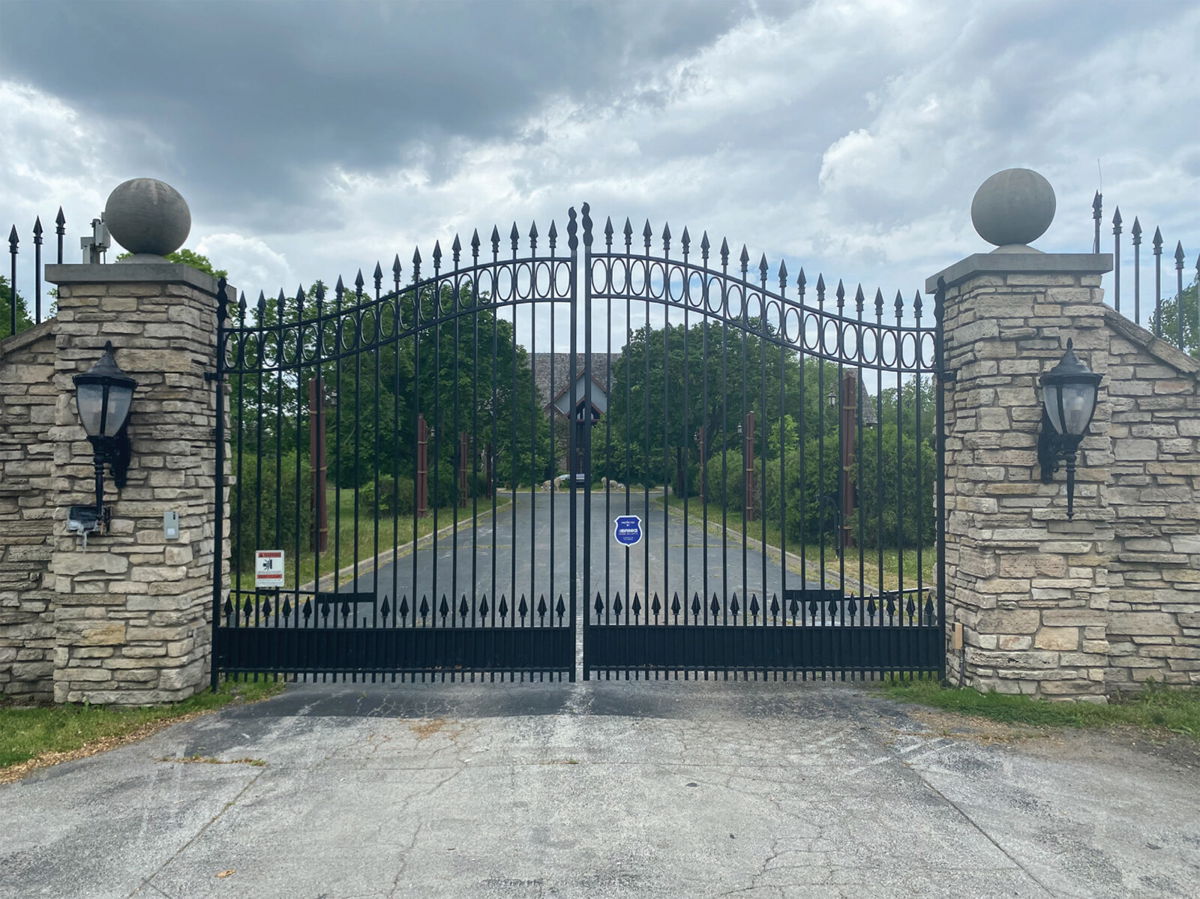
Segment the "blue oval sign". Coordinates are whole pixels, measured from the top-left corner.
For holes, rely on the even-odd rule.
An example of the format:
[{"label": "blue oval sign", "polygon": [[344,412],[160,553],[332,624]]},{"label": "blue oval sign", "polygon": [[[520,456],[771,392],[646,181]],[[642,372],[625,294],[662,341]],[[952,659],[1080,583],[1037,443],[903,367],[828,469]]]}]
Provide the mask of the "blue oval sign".
[{"label": "blue oval sign", "polygon": [[635,515],[624,515],[615,517],[614,524],[614,537],[617,542],[626,546],[636,545],[642,538],[643,532],[640,518]]}]

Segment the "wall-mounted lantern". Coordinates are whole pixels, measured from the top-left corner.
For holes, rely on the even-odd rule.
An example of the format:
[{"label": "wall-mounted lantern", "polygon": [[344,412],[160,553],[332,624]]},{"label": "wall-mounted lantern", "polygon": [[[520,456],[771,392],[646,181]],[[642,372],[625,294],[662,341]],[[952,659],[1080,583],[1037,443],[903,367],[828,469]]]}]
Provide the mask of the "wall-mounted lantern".
[{"label": "wall-mounted lantern", "polygon": [[1091,422],[1097,405],[1098,389],[1102,376],[1093,372],[1076,357],[1073,348],[1073,340],[1068,339],[1066,353],[1056,366],[1041,376],[1043,415],[1038,447],[1042,483],[1051,483],[1061,459],[1066,460],[1068,517],[1073,517],[1073,499],[1077,449]]},{"label": "wall-mounted lantern", "polygon": [[110,510],[103,506],[103,472],[105,464],[109,465],[115,486],[124,487],[132,448],[126,430],[136,381],[117,367],[111,342],[106,342],[104,352],[99,361],[87,372],[74,376],[78,414],[86,434],[93,447],[95,475],[95,506],[73,506],[70,511],[69,529],[80,533],[85,540],[88,533],[99,531],[109,520]]}]

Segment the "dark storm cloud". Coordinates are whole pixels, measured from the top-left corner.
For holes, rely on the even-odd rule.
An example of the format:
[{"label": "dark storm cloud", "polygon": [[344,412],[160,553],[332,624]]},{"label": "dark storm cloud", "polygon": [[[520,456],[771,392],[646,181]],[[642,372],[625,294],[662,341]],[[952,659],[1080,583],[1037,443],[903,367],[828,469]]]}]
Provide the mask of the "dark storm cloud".
[{"label": "dark storm cloud", "polygon": [[549,97],[564,93],[582,102],[708,42],[746,11],[737,4],[707,0],[667,4],[549,2],[395,3],[257,2],[74,2],[4,3],[0,33],[0,76],[31,84],[114,126],[156,133],[162,140],[132,143],[129,161],[171,177],[225,187],[207,201],[240,210],[254,222],[270,206],[273,216],[297,214],[312,197],[314,172],[333,163],[366,174],[396,166],[419,152],[435,179],[453,138],[512,137],[522,119]]}]

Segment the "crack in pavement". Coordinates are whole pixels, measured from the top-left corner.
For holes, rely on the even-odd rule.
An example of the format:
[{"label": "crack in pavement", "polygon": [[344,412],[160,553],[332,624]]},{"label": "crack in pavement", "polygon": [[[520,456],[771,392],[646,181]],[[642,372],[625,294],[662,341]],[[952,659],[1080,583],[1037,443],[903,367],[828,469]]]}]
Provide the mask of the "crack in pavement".
[{"label": "crack in pavement", "polygon": [[141,882],[129,895],[129,899],[135,896],[139,890],[148,885],[152,886],[161,893],[157,886],[150,883],[157,876],[193,844],[217,821],[238,802],[241,797],[263,776],[266,770],[260,770],[248,783],[211,818],[188,840],[154,871]]}]

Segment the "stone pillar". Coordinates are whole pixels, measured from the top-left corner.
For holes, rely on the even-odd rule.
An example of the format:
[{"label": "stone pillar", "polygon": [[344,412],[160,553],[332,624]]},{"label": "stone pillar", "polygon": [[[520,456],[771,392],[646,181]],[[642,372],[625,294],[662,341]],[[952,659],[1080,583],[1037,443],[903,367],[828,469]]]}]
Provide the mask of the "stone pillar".
[{"label": "stone pillar", "polygon": [[926,281],[930,293],[945,285],[945,363],[954,380],[946,385],[947,627],[962,629],[962,647],[949,650],[948,675],[951,682],[1009,693],[1104,700],[1107,659],[1108,564],[1114,549],[1113,515],[1106,496],[1112,452],[1109,435],[1110,409],[1105,378],[1093,424],[1081,446],[1073,518],[1067,518],[1065,477],[1061,469],[1051,484],[1041,484],[1036,450],[1042,414],[1038,377],[1060,360],[1071,337],[1079,358],[1095,371],[1106,375],[1109,348],[1099,279],[1112,268],[1110,255],[1044,254],[1025,245],[1043,232],[1053,214],[1054,200],[1049,185],[1049,214],[1043,224],[1018,221],[1023,216],[1036,219],[1038,192],[997,215],[995,206],[1014,199],[1011,190],[987,197],[988,180],[977,195],[973,215],[981,235],[1002,246],[995,252],[970,256]]},{"label": "stone pillar", "polygon": [[[156,233],[123,237],[125,223],[143,224],[147,219],[114,211],[114,199],[129,200],[129,186],[154,188],[149,201],[160,202],[168,186],[142,179],[114,190],[107,212],[112,234],[136,254],[131,261],[105,265],[48,265],[46,279],[59,285],[54,383],[58,397],[51,437],[55,445],[58,511],[50,570],[57,598],[54,697],[59,702],[142,704],[184,699],[206,686],[210,661],[214,522],[215,421],[214,388],[203,376],[215,368],[217,285],[211,275],[147,254],[172,252],[187,235],[186,227],[155,244]],[[69,505],[94,503],[93,456],[77,415],[72,376],[90,368],[99,358],[106,340],[112,341],[117,364],[137,381],[128,428],[133,450],[125,487],[117,490],[106,470],[105,503],[113,513],[108,534],[91,535],[86,546],[65,528]],[[165,539],[163,518],[166,511],[179,513],[179,538]],[[178,207],[168,210],[168,225],[178,225]]]}]

